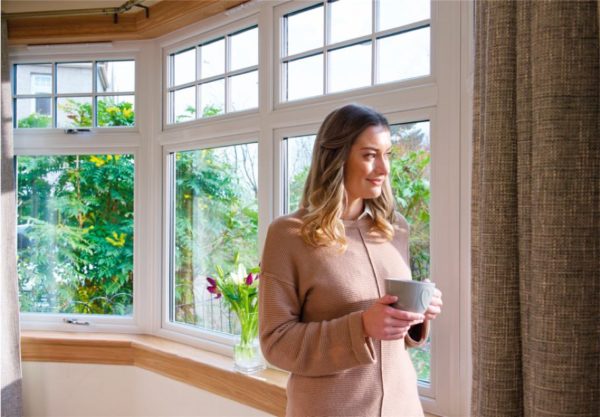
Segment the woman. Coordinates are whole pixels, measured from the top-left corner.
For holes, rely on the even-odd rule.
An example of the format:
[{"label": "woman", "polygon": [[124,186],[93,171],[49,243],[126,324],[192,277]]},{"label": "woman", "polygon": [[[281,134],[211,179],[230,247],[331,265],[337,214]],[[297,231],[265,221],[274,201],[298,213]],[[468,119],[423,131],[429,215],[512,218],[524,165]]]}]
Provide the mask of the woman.
[{"label": "woman", "polygon": [[287,416],[423,416],[418,395],[416,374],[405,347],[423,344],[427,337],[429,321],[441,311],[441,294],[438,290],[424,315],[398,310],[388,306],[397,299],[384,293],[384,279],[390,277],[411,279],[408,242],[408,223],[394,209],[394,200],[388,177],[391,146],[390,129],[386,118],[369,107],[348,105],[334,111],[327,116],[319,130],[314,147],[311,167],[304,189],[299,211],[277,219],[270,225],[263,252],[259,301],[261,346],[265,358],[274,365],[291,372],[287,388]]}]

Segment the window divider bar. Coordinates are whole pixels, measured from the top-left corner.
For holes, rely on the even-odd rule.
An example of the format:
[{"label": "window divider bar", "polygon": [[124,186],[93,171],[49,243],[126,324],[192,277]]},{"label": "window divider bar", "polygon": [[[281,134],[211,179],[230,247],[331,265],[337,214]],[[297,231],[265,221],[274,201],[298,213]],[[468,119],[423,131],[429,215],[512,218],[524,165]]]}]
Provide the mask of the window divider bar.
[{"label": "window divider bar", "polygon": [[378,2],[372,1],[372,22],[371,45],[371,86],[376,85],[377,77],[378,64],[377,59],[377,47],[376,42],[377,40],[375,35],[377,27],[378,20],[377,16]]},{"label": "window divider bar", "polygon": [[98,99],[96,94],[97,92],[97,62],[95,59],[92,63],[92,95],[93,93],[92,101],[92,128],[97,127],[97,113],[98,107],[97,109]]},{"label": "window divider bar", "polygon": [[409,24],[398,27],[393,28],[384,30],[385,31],[374,32],[374,36],[378,39],[390,36],[402,34],[407,33],[412,31],[426,28],[431,26],[431,22],[430,19],[414,22]]}]

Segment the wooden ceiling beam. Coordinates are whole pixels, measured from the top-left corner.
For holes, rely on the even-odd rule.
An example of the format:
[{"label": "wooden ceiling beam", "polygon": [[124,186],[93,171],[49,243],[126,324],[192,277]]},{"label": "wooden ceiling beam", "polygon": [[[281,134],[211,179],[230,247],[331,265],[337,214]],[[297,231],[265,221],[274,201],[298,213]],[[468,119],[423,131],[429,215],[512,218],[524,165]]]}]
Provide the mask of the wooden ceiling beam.
[{"label": "wooden ceiling beam", "polygon": [[164,0],[150,7],[150,17],[146,18],[144,10],[134,14],[124,14],[119,16],[118,23],[114,23],[113,16],[79,16],[24,18],[11,18],[7,14],[8,34],[8,45],[26,45],[131,40],[149,39],[164,35],[188,25],[225,11],[248,1],[249,0],[211,0],[177,1]]}]

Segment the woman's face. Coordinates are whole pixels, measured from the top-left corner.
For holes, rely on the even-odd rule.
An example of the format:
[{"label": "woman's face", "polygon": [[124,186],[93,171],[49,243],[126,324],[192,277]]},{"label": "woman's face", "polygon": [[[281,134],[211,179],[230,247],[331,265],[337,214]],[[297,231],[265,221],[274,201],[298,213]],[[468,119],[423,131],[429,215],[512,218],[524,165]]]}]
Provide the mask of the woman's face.
[{"label": "woman's face", "polygon": [[383,126],[370,126],[361,133],[351,148],[350,153],[345,165],[344,183],[348,196],[348,200],[351,202],[357,199],[371,199],[379,197],[382,191],[382,187],[389,173],[389,156],[391,152],[391,140],[389,130]]}]

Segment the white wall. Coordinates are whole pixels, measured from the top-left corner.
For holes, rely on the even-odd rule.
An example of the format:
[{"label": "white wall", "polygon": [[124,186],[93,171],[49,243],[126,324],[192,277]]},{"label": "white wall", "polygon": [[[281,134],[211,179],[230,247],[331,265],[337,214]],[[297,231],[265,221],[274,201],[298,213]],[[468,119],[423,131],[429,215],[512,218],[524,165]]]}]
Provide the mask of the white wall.
[{"label": "white wall", "polygon": [[75,416],[79,417],[94,416],[225,416],[269,416],[269,414],[143,369],[131,366],[58,363],[34,362],[23,362],[23,396],[24,416]]}]

